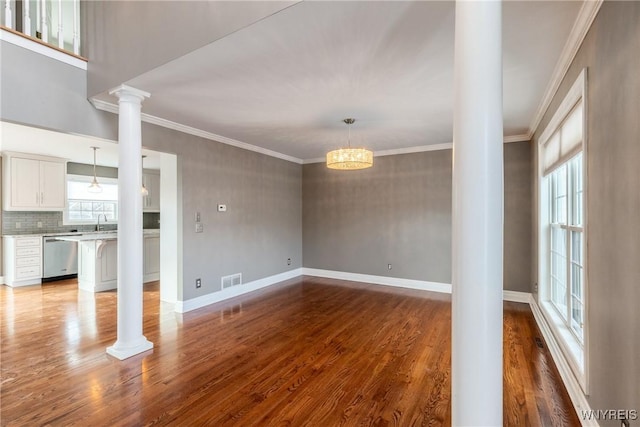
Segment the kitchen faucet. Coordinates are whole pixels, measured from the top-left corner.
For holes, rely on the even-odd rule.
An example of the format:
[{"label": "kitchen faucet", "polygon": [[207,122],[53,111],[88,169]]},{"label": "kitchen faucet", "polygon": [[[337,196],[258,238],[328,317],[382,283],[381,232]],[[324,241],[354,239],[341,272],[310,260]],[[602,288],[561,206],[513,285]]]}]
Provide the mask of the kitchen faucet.
[{"label": "kitchen faucet", "polygon": [[107,214],[98,214],[97,219],[96,231],[101,231],[102,229],[100,223],[100,217],[102,216],[104,217],[104,221],[105,223],[108,222],[106,215]]}]

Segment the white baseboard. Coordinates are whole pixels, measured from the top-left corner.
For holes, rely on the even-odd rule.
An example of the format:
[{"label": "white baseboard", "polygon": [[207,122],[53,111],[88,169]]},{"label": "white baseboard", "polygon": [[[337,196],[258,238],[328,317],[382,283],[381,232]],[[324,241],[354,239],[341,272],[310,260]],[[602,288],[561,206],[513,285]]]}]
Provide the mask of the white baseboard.
[{"label": "white baseboard", "polygon": [[361,274],[328,270],[317,269],[302,267],[302,275],[353,281],[390,286],[414,289],[436,292],[447,293],[451,294],[451,284],[399,278]]},{"label": "white baseboard", "polygon": [[4,276],[0,276],[0,285],[4,285]]},{"label": "white baseboard", "polygon": [[568,393],[577,415],[580,420],[583,427],[599,427],[599,423],[595,420],[584,420],[582,414],[589,412],[591,409],[586,397],[582,391],[579,381],[574,375],[568,362],[548,324],[535,298],[531,295],[529,301],[531,309],[537,324],[542,334]]},{"label": "white baseboard", "polygon": [[212,293],[184,301],[177,301],[175,304],[175,312],[182,313],[190,311],[218,302],[241,295],[290,279],[301,276],[302,274],[301,268],[292,270],[236,286],[227,288],[217,292]]},{"label": "white baseboard", "polygon": [[503,300],[505,301],[521,303],[529,304],[532,294],[527,292],[513,291],[507,290],[503,290]]}]

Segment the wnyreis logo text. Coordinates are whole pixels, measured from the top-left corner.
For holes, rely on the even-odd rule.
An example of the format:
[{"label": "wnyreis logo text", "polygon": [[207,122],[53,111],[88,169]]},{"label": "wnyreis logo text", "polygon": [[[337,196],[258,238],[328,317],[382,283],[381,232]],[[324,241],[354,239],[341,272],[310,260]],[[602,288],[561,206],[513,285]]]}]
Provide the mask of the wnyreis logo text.
[{"label": "wnyreis logo text", "polygon": [[638,420],[638,411],[634,409],[633,410],[623,409],[607,409],[605,410],[585,410],[581,411],[582,419],[585,420]]}]

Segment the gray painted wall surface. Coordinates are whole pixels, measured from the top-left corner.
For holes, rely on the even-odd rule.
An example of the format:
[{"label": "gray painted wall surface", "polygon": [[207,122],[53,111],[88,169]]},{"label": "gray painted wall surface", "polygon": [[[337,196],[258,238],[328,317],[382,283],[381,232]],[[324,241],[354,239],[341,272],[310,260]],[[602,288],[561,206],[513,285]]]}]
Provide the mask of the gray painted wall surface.
[{"label": "gray painted wall surface", "polygon": [[[640,104],[640,2],[606,2],[603,5],[535,135],[536,142],[553,114],[582,69],[588,67],[587,214],[587,270],[588,280],[587,295],[589,331],[588,342],[590,393],[588,400],[593,409],[640,409],[640,188],[640,122],[638,118]],[[619,426],[621,421],[600,421],[601,426]],[[638,421],[631,421],[631,425],[636,425]]]},{"label": "gray painted wall surface", "polygon": [[0,85],[2,89],[0,101],[0,119],[8,121],[66,132],[100,137],[117,141],[117,116],[97,110],[90,104],[86,96],[87,72],[1,40],[0,42],[0,61],[3,65],[0,75]]},{"label": "gray painted wall surface", "polygon": [[[139,75],[210,43],[274,13],[296,2],[264,1],[231,2],[227,1],[208,2],[204,1],[83,1],[82,6],[83,24],[82,33],[83,55],[90,59],[88,93],[90,97],[106,91]],[[174,35],[175,31],[180,31],[180,38]]]},{"label": "gray painted wall surface", "polygon": [[523,292],[531,292],[532,249],[531,251],[532,191],[531,173],[532,169],[532,157],[529,142],[505,143],[504,150],[504,265],[503,271],[504,277],[504,289]]},{"label": "gray painted wall surface", "polygon": [[[451,149],[420,153],[378,157],[372,168],[359,171],[339,171],[327,169],[324,163],[303,165],[303,250],[305,267],[448,283],[451,279]],[[392,263],[392,271],[386,267]]]},{"label": "gray painted wall surface", "polygon": [[[244,283],[302,267],[302,184],[302,166],[297,164],[144,123],[143,128],[143,144],[150,149],[178,154],[178,169],[181,174],[184,262],[184,300],[221,290],[221,276],[242,273]],[[204,233],[195,233],[195,212],[200,212]],[[227,204],[227,212],[217,212],[217,204]],[[195,289],[195,278],[202,278],[202,288]],[[287,265],[287,258],[292,258],[292,265]]]},{"label": "gray painted wall surface", "polygon": [[[93,176],[93,164],[87,164],[71,162],[67,162],[67,173],[69,174],[87,176]],[[113,178],[118,178],[118,169],[113,167],[101,166],[96,166],[96,176],[100,177]]]},{"label": "gray painted wall surface", "polygon": [[[329,170],[322,164],[307,164],[303,169],[303,250],[305,267],[446,283],[451,283],[451,213],[452,167],[451,150],[436,151],[376,158],[374,168],[351,172]],[[505,248],[504,289],[529,292],[531,265],[531,183],[530,178],[531,158],[528,142],[505,144]],[[386,267],[392,263],[392,271]]]}]

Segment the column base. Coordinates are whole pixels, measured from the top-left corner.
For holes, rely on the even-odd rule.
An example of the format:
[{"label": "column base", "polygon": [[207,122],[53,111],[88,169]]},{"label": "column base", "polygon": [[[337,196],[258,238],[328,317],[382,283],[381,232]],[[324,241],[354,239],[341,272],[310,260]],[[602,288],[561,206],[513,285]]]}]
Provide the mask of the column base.
[{"label": "column base", "polygon": [[106,352],[110,355],[120,360],[123,360],[144,352],[153,349],[153,343],[149,341],[142,335],[142,339],[134,347],[128,346],[129,347],[122,346],[117,340],[113,346],[107,347]]}]

